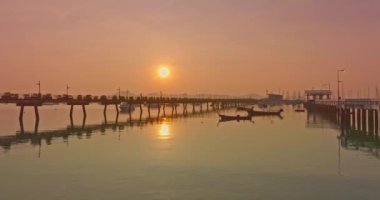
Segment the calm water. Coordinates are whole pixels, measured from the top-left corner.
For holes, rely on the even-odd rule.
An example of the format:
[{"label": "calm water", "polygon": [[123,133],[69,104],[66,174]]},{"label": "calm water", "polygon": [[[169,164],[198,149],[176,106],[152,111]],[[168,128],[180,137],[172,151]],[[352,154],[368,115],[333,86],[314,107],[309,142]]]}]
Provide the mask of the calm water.
[{"label": "calm water", "polygon": [[[168,118],[145,123],[146,113],[142,117],[142,122],[126,126],[129,115],[120,115],[118,119],[119,125],[112,125],[116,115],[112,109],[108,111],[108,126],[101,126],[104,122],[102,107],[95,105],[89,108],[85,125],[89,127],[86,131],[65,131],[70,124],[68,106],[55,106],[42,108],[38,134],[13,136],[19,131],[18,110],[12,106],[4,105],[0,107],[0,136],[2,141],[0,151],[0,200],[15,199],[135,199],[380,199],[380,163],[376,148],[342,146],[339,139],[340,129],[327,118],[293,112],[291,107],[287,107],[282,119],[275,117],[255,117],[253,122],[228,122],[218,124],[218,115],[213,113],[184,118]],[[24,124],[26,132],[34,132],[34,114],[32,110],[26,109]],[[78,107],[75,113],[74,125],[82,126],[81,111]],[[135,112],[132,118],[139,119],[139,113]],[[165,114],[171,116],[170,108]],[[235,113],[232,109],[225,113]],[[44,132],[62,129],[62,131]],[[12,143],[3,142],[11,139]]]}]

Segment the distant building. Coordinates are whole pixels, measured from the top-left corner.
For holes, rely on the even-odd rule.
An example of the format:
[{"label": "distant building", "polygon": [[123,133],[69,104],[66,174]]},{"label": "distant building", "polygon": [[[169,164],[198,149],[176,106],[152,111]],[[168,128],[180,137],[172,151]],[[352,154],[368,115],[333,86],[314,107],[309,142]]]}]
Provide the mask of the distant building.
[{"label": "distant building", "polygon": [[306,97],[308,101],[311,100],[329,100],[331,99],[332,91],[330,90],[306,90],[305,93]]}]

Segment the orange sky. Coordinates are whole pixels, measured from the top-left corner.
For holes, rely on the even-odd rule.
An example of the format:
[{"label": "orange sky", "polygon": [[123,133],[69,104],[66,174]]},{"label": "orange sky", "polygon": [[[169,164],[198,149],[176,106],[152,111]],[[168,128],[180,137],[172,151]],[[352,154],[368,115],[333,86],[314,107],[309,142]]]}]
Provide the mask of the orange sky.
[{"label": "orange sky", "polygon": [[[336,70],[340,65],[348,70],[344,75],[345,87],[356,94],[357,90],[380,84],[378,77],[380,73],[380,0],[233,0],[101,0],[68,0],[62,1],[38,0],[0,0],[0,91],[27,92],[36,90],[36,82],[41,79],[43,92],[64,93],[67,82],[72,88],[72,93],[113,94],[119,86],[124,90],[128,89],[135,92],[154,92],[162,90],[167,93],[224,93],[237,94],[256,93],[263,94],[267,90],[298,90],[320,86],[326,83],[336,86]],[[163,81],[157,78],[157,67],[163,63],[171,68],[171,77]]]}]

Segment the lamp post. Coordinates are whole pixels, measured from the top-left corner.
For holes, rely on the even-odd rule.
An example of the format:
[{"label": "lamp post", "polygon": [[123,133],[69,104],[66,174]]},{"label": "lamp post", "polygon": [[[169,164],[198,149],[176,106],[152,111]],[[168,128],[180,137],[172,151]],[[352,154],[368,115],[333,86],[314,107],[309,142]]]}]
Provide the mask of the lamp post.
[{"label": "lamp post", "polygon": [[68,84],[66,87],[66,92],[67,98],[69,95],[69,90],[70,88]]},{"label": "lamp post", "polygon": [[39,80],[37,84],[38,86],[38,96],[41,97],[41,83]]},{"label": "lamp post", "polygon": [[340,93],[340,83],[343,81],[340,81],[340,72],[344,72],[346,70],[344,69],[341,69],[337,70],[337,77],[338,89],[337,87],[338,95],[338,106],[340,106],[340,98],[341,100]]}]

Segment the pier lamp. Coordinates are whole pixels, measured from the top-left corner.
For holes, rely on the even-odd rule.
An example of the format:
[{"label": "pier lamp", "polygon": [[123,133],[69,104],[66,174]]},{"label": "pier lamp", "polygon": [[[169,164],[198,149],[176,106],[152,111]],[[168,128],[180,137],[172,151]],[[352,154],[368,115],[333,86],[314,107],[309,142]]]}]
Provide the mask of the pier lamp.
[{"label": "pier lamp", "polygon": [[39,80],[37,84],[38,86],[38,94],[40,98],[41,96],[41,83]]},{"label": "pier lamp", "polygon": [[66,90],[67,98],[69,95],[69,89],[70,89],[69,85],[66,86]]},{"label": "pier lamp", "polygon": [[338,102],[339,102],[341,98],[340,93],[340,83],[343,81],[340,81],[340,74],[341,72],[345,72],[345,69],[340,69],[338,70],[337,71],[337,77],[338,89],[337,87],[338,95]]},{"label": "pier lamp", "polygon": [[120,101],[121,93],[121,88],[119,86],[118,91],[118,97]]}]

